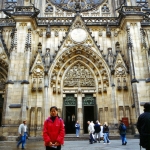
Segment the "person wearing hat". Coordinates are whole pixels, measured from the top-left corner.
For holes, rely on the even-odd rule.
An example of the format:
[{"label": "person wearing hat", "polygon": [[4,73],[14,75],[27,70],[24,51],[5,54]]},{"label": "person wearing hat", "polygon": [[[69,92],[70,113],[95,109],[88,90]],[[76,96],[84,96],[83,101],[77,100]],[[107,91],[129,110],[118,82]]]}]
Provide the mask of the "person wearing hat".
[{"label": "person wearing hat", "polygon": [[144,106],[144,113],[141,114],[138,118],[137,124],[137,128],[139,132],[140,136],[140,146],[141,146],[147,150],[150,150],[150,103],[145,103]]},{"label": "person wearing hat", "polygon": [[50,117],[47,118],[44,123],[43,134],[43,139],[45,144],[46,150],[61,150],[61,145],[65,144],[64,143],[64,138],[65,134],[64,123],[62,119],[58,116],[58,108],[56,106],[52,106],[50,109]]},{"label": "person wearing hat", "polygon": [[20,138],[19,136],[19,140],[17,144],[17,148],[19,148],[19,146],[22,142],[22,149],[25,149],[26,139],[27,133],[27,129],[26,120],[24,120],[22,124],[19,125],[18,131]]}]

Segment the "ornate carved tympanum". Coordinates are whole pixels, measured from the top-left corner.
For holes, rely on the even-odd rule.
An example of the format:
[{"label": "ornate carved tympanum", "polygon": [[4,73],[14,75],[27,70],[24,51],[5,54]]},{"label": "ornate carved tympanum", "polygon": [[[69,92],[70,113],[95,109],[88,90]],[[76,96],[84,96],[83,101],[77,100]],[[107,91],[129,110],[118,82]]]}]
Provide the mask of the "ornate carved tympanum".
[{"label": "ornate carved tympanum", "polygon": [[95,85],[94,77],[93,76],[90,70],[86,67],[83,65],[79,63],[78,63],[72,67],[66,74],[64,81],[64,87],[94,87]]}]

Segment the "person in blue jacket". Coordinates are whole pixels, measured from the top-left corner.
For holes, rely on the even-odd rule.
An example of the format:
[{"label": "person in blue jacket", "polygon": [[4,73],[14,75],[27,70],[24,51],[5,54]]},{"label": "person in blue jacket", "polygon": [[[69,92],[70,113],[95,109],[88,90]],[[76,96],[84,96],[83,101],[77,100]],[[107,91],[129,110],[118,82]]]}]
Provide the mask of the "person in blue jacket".
[{"label": "person in blue jacket", "polygon": [[80,131],[80,125],[78,121],[77,120],[75,125],[76,133],[76,137],[79,137]]}]

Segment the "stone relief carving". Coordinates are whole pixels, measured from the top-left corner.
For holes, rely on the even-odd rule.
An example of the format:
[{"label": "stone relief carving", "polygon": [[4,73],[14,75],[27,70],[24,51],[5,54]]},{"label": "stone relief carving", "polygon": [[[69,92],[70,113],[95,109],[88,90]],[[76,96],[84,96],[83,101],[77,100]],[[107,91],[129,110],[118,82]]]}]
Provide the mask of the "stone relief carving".
[{"label": "stone relief carving", "polygon": [[116,77],[125,77],[126,76],[125,71],[125,69],[123,67],[119,66],[116,68]]},{"label": "stone relief carving", "polygon": [[0,50],[0,58],[3,59],[3,60],[7,58],[6,54],[2,52],[1,51],[1,47]]},{"label": "stone relief carving", "polygon": [[86,67],[79,63],[75,65],[67,72],[67,73],[64,80],[64,87],[85,87],[89,86],[90,87],[94,87],[95,85],[95,83],[94,78],[92,74]]},{"label": "stone relief carving", "polygon": [[38,65],[34,67],[33,73],[33,77],[36,78],[43,78],[44,74],[44,70],[42,66]]}]

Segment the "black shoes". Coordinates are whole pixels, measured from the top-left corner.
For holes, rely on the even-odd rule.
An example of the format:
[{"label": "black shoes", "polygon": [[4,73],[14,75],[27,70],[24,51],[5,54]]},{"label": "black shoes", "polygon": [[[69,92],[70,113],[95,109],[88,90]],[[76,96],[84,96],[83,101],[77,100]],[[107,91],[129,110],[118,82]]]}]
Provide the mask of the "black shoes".
[{"label": "black shoes", "polygon": [[128,143],[126,142],[121,145],[126,145]]}]

